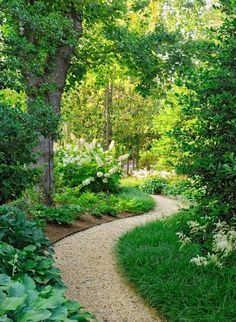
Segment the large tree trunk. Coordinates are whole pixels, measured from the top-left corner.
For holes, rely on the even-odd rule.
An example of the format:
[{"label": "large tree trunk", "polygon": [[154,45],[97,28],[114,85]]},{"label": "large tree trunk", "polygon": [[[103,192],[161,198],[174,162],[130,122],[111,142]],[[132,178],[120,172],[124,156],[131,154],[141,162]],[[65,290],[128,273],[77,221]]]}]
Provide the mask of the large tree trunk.
[{"label": "large tree trunk", "polygon": [[[59,48],[56,55],[56,59],[52,62],[53,66],[50,71],[46,73],[43,77],[38,78],[33,76],[28,78],[29,85],[34,88],[39,88],[44,84],[52,84],[55,86],[55,90],[46,92],[44,96],[45,103],[51,106],[53,110],[56,114],[60,114],[61,99],[65,85],[66,77],[67,73],[73,54],[75,48],[68,46]],[[41,135],[39,138],[39,143],[37,149],[36,149],[39,155],[38,157],[37,166],[41,168],[42,173],[41,178],[39,183],[39,187],[42,193],[42,201],[47,205],[53,204],[52,195],[52,190],[54,181],[53,176],[53,165],[54,143],[52,138],[45,137]],[[74,20],[74,27],[77,32],[82,33],[82,23],[79,19],[75,17]]]},{"label": "large tree trunk", "polygon": [[104,114],[104,145],[107,150],[112,140],[112,119],[111,121],[112,116],[112,112],[113,96],[113,85],[112,83],[108,83],[105,90],[105,95]]}]

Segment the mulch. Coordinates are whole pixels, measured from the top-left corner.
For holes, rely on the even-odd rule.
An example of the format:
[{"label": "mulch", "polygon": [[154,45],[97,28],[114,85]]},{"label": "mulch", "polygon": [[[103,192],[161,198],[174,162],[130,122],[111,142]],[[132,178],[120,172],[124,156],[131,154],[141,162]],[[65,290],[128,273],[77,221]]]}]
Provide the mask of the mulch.
[{"label": "mulch", "polygon": [[98,225],[120,219],[134,216],[134,214],[127,213],[123,213],[114,217],[106,215],[101,218],[96,217],[88,214],[86,214],[77,219],[74,224],[61,225],[54,223],[48,223],[45,232],[49,239],[54,243],[60,240],[77,232],[79,232]]}]

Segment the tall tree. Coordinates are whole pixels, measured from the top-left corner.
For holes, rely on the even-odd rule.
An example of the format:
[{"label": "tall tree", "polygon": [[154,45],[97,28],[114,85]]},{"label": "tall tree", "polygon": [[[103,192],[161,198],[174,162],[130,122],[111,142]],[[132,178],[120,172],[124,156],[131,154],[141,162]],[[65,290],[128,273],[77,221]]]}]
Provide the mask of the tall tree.
[{"label": "tall tree", "polygon": [[[111,24],[115,17],[120,14],[124,8],[124,1],[112,0],[114,1],[99,0],[95,2],[74,0],[67,1],[59,0],[52,1],[38,0],[1,0],[1,28],[3,37],[1,67],[2,65],[1,78],[1,86],[4,87],[10,86],[17,87],[21,86],[27,95],[27,101],[29,112],[35,113],[36,119],[39,114],[45,113],[48,114],[48,122],[56,115],[60,115],[60,109],[61,97],[65,86],[66,78],[71,61],[75,53],[78,41],[82,35],[82,22],[84,22],[87,28],[91,27],[96,20],[104,20],[107,24]],[[51,194],[53,182],[53,152],[54,130],[50,133],[45,133],[41,131],[38,148],[40,155],[38,162],[42,169],[43,173],[41,178],[40,185],[44,193],[45,202],[49,204],[52,203]]]}]

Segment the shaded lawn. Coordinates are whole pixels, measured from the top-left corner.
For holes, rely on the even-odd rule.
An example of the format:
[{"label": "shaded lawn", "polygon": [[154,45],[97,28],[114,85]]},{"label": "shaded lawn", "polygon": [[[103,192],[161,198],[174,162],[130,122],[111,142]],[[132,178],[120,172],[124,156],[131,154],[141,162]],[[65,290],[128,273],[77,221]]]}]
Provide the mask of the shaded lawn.
[{"label": "shaded lawn", "polygon": [[191,213],[185,211],[165,220],[149,223],[142,227],[138,227],[132,231],[125,234],[120,240],[116,248],[119,263],[122,270],[129,280],[147,301],[152,306],[170,322],[231,322],[236,321],[236,280],[235,276],[230,275],[226,269],[220,270],[213,267],[198,267],[190,263],[190,259],[198,254],[199,246],[195,244],[184,247],[180,250],[180,246],[176,232],[181,231],[185,222],[191,218]]}]

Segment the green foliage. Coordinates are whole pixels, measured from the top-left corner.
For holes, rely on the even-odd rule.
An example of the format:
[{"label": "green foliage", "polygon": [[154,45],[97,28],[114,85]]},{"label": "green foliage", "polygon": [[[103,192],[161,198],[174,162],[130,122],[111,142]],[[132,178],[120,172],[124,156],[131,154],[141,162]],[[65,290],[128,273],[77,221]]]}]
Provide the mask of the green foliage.
[{"label": "green foliage", "polygon": [[78,201],[78,203],[84,213],[89,213],[97,217],[102,217],[103,215],[107,215],[116,216],[118,213],[118,205],[117,203],[118,201],[115,195],[111,195],[103,193],[99,193],[97,194],[90,192],[86,192],[81,195]]},{"label": "green foliage", "polygon": [[52,252],[52,248],[48,246],[51,244],[48,238],[44,234],[40,228],[39,230],[37,223],[34,221],[27,220],[25,213],[14,207],[10,207],[6,205],[0,207],[0,241],[7,243],[15,247],[15,248],[22,249],[30,244],[36,247],[40,254],[44,254],[44,251]]},{"label": "green foliage", "polygon": [[179,196],[183,197],[185,199],[193,201],[199,199],[204,193],[204,189],[197,188],[194,183],[189,180],[185,179],[187,178],[182,178],[182,179],[177,177],[177,180],[176,178],[169,180],[168,179],[168,183],[161,192],[165,195],[178,197]]},{"label": "green foliage", "polygon": [[55,195],[55,201],[60,204],[64,205],[66,204],[79,206],[81,215],[87,213],[99,217],[106,215],[116,216],[117,214],[126,212],[128,213],[139,214],[144,213],[150,210],[155,206],[155,202],[148,194],[144,193],[136,188],[132,187],[122,187],[119,193],[115,194],[97,193],[89,192],[85,192],[78,195],[74,190],[69,190],[65,193],[59,193]]},{"label": "green foliage", "polygon": [[26,275],[23,275],[19,281],[15,281],[5,274],[0,274],[0,311],[1,321],[10,322],[16,322],[32,321],[36,322],[45,321],[76,321],[85,322],[92,317],[89,313],[85,313],[81,312],[81,306],[76,302],[65,298],[63,290],[58,289],[48,286],[38,291],[35,281]]},{"label": "green foliage", "polygon": [[35,156],[32,152],[37,142],[36,133],[32,124],[32,119],[28,114],[21,111],[19,107],[11,108],[0,103],[0,135],[1,139],[0,146],[0,204],[7,202],[20,196],[27,186],[31,185],[36,179],[37,171],[34,167],[29,167],[29,164],[35,161]]},{"label": "green foliage", "polygon": [[174,133],[180,149],[184,152],[178,167],[179,172],[186,174],[190,177],[196,178],[199,185],[205,189],[204,201],[209,200],[217,200],[220,205],[225,207],[229,212],[228,216],[220,215],[219,219],[225,220],[230,224],[230,219],[236,215],[236,192],[235,188],[236,174],[236,149],[235,140],[236,122],[235,124],[236,99],[235,80],[236,82],[235,61],[236,36],[235,29],[235,11],[233,10],[225,19],[222,27],[213,34],[217,36],[217,44],[215,45],[214,52],[208,56],[208,60],[201,64],[191,76],[187,83],[188,88],[194,93],[191,96],[187,95],[181,96],[181,101],[184,117],[190,119],[195,118],[195,122],[190,125],[181,126],[177,126]]},{"label": "green foliage", "polygon": [[149,178],[146,180],[144,182],[141,186],[141,189],[145,192],[151,194],[158,194],[162,193],[163,189],[165,188],[167,184],[167,180],[165,178],[159,177],[152,177],[154,178]]},{"label": "green foliage", "polygon": [[[180,245],[176,233],[185,229],[187,221],[196,219],[196,215],[189,211],[185,211],[165,220],[153,222],[137,228],[132,231],[127,233],[120,239],[116,250],[119,262],[122,270],[129,280],[150,305],[156,309],[158,313],[163,315],[168,321],[173,322],[185,321],[200,322],[230,322],[235,320],[235,300],[236,292],[234,283],[232,281],[235,275],[235,270],[231,273],[225,268],[219,270],[211,265],[209,266],[200,268],[190,263],[191,258],[197,255],[200,249],[200,245],[195,243],[180,249]],[[198,212],[197,217],[201,215]]]},{"label": "green foliage", "polygon": [[45,236],[34,221],[27,219],[25,213],[15,208],[3,205],[0,209],[0,297],[0,317],[1,321],[10,321],[15,322],[22,321],[81,321],[85,322],[94,317],[88,313],[84,313],[79,303],[66,299],[64,294],[65,288],[62,282],[59,269],[54,267],[53,252],[50,241]]},{"label": "green foliage", "polygon": [[126,176],[128,177],[123,177],[121,180],[121,185],[126,187],[130,187],[139,188],[142,183],[143,183],[145,179],[143,178],[138,178],[131,176]]},{"label": "green foliage", "polygon": [[58,224],[72,224],[75,220],[75,219],[79,217],[81,210],[79,206],[74,206],[54,207],[46,207],[41,205],[37,207],[31,211],[32,216],[36,219],[43,219],[47,221],[48,222],[54,222]]},{"label": "green foliage", "polygon": [[16,279],[22,276],[22,274],[26,274],[32,278],[33,278],[36,283],[43,286],[48,284],[53,285],[62,285],[60,270],[54,267],[54,261],[50,254],[46,253],[43,255],[38,254],[37,250],[35,245],[30,244],[26,246],[22,249],[18,249],[7,243],[1,242],[0,245],[0,273],[3,273],[13,277]]},{"label": "green foliage", "polygon": [[112,147],[108,150],[104,151],[99,143],[95,141],[89,144],[81,139],[74,147],[69,145],[67,150],[59,150],[56,165],[55,172],[58,183],[58,188],[64,189],[64,187],[75,188],[81,191],[101,192],[102,191],[111,192],[118,191],[119,183],[122,173],[122,160],[126,159],[128,155],[119,157],[117,160],[114,155],[114,150]]},{"label": "green foliage", "polygon": [[155,204],[155,202],[153,198],[152,197],[136,188],[132,187],[124,187],[118,195],[120,212],[124,212],[136,214],[141,214],[149,211],[154,208]]}]

